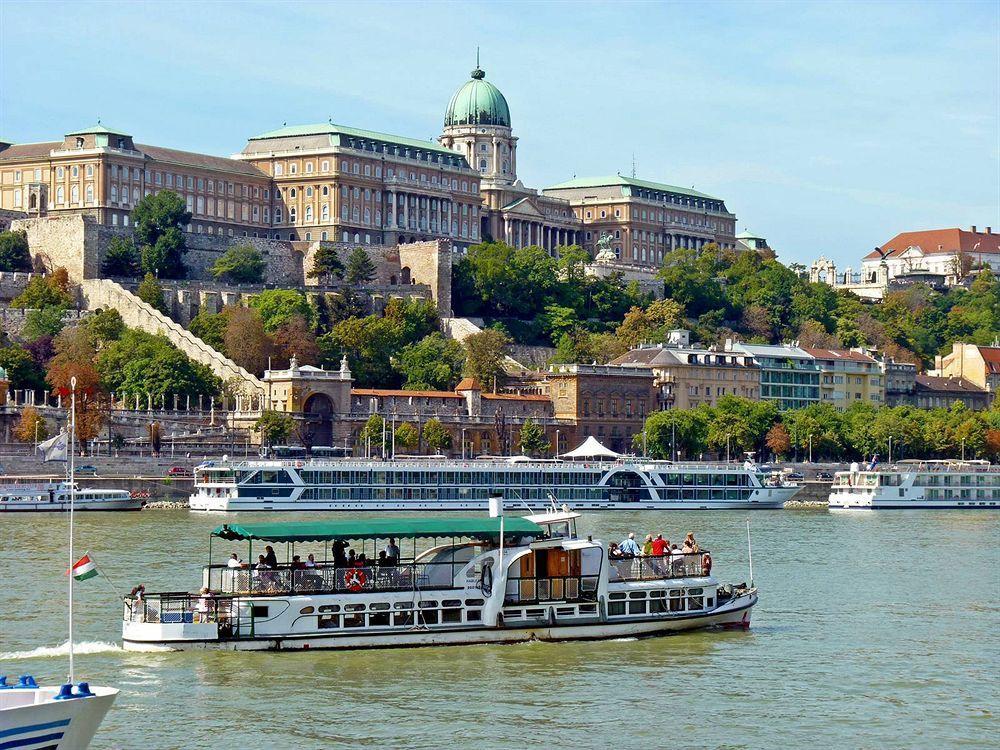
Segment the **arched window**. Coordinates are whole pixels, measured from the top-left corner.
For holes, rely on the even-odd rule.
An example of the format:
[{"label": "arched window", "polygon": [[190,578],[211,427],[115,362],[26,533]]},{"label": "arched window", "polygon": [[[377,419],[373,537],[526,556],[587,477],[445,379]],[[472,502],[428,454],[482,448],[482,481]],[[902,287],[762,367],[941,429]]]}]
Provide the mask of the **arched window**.
[{"label": "arched window", "polygon": [[324,203],[321,207],[321,220],[325,221],[329,221],[329,205]]},{"label": "arched window", "polygon": [[306,196],[308,197],[312,197],[313,195],[313,189],[311,186],[306,188]]},{"label": "arched window", "polygon": [[312,206],[306,206],[305,208],[304,217],[306,222],[311,222],[313,219],[313,210]]},{"label": "arched window", "polygon": [[[57,188],[56,195],[56,204],[62,204],[65,202],[65,192],[64,187],[61,186]],[[112,200],[116,200],[116,187],[112,185]],[[20,191],[16,191],[16,197],[19,199],[15,201],[15,205],[20,205]]]},{"label": "arched window", "polygon": [[279,176],[283,175],[283,164],[279,163],[275,163],[274,172],[275,176]]},{"label": "arched window", "polygon": [[307,162],[305,166],[305,169],[306,173],[310,173],[310,175],[313,171],[313,165],[311,162]]},{"label": "arched window", "polygon": [[293,175],[297,173],[297,164],[293,163],[289,165],[289,173]]},{"label": "arched window", "polygon": [[296,198],[297,196],[297,191],[294,187],[290,189],[290,197],[292,198]]},{"label": "arched window", "polygon": [[94,189],[93,185],[89,184],[86,187],[86,191],[85,193],[87,202],[91,204],[94,200]]},{"label": "arched window", "polygon": [[479,162],[479,170],[484,173],[487,169],[487,160],[485,159],[480,159]]},{"label": "arched window", "polygon": [[354,236],[354,242],[360,242],[360,233],[355,233]]},{"label": "arched window", "polygon": [[297,218],[297,209],[294,207],[289,207],[289,219],[290,223],[295,223]]}]

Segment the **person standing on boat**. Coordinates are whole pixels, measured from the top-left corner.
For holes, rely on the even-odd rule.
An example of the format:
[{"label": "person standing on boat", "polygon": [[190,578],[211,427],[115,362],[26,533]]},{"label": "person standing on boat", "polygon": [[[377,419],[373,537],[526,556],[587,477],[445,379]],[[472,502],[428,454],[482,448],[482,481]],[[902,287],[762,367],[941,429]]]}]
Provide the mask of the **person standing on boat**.
[{"label": "person standing on boat", "polygon": [[245,566],[236,553],[232,553],[231,556],[227,562],[227,567],[230,569],[239,569]]},{"label": "person standing on boat", "polygon": [[653,553],[652,549],[653,537],[651,534],[647,534],[644,540],[642,548],[642,555],[649,558]]},{"label": "person standing on boat", "polygon": [[385,549],[385,555],[388,565],[394,566],[398,564],[400,557],[400,550],[394,538],[390,538],[388,544]]},{"label": "person standing on boat", "polygon": [[630,532],[625,540],[623,540],[619,546],[619,550],[625,557],[638,557],[641,553],[641,549],[635,540],[635,536],[634,532]]},{"label": "person standing on boat", "polygon": [[278,563],[274,549],[270,544],[265,547],[265,556],[264,556],[266,564],[272,569],[277,569]]},{"label": "person standing on boat", "polygon": [[332,549],[334,559],[334,563],[337,568],[341,568],[348,567],[348,558],[346,552],[347,544],[342,540],[337,540],[333,542]]}]

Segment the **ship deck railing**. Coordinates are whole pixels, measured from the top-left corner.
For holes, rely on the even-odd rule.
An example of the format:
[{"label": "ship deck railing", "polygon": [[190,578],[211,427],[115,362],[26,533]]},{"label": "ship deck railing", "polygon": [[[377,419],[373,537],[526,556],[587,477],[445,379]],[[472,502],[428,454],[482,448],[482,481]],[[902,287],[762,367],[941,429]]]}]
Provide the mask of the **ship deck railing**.
[{"label": "ship deck railing", "polygon": [[686,553],[678,555],[648,556],[640,556],[628,558],[609,558],[609,582],[657,581],[690,577],[700,577],[708,574],[703,569],[704,556],[711,554],[706,549],[695,553]]}]

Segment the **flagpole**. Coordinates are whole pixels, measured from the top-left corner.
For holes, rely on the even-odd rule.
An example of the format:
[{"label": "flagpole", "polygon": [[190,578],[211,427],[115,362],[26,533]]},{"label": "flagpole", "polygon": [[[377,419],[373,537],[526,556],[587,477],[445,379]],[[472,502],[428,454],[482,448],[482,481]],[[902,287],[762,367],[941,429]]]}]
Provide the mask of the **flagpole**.
[{"label": "flagpole", "polygon": [[75,562],[74,555],[74,527],[75,485],[74,478],[75,470],[74,461],[75,407],[75,391],[77,380],[75,376],[70,379],[71,391],[71,407],[68,468],[69,472],[70,521],[69,528],[69,556],[70,560],[69,591],[68,649],[69,653],[69,683],[73,684],[75,675],[74,664],[73,619],[73,597],[74,577],[72,569]]}]

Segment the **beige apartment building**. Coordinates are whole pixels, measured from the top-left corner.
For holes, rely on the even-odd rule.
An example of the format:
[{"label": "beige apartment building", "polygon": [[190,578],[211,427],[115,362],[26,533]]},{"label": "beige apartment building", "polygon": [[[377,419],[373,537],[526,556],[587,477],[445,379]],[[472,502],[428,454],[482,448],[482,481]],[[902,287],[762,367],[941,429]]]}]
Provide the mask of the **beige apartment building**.
[{"label": "beige apartment building", "polygon": [[136,143],[131,135],[100,124],[66,134],[61,141],[24,144],[0,143],[0,208],[24,212],[31,216],[85,213],[95,216],[99,222],[111,226],[128,226],[131,211],[142,197],[166,188],[182,196],[193,215],[188,231],[231,236],[266,236],[269,227],[270,179],[253,165],[219,157]]},{"label": "beige apartment building", "polygon": [[578,178],[544,189],[543,194],[568,200],[584,229],[583,246],[594,253],[597,242],[606,236],[616,256],[621,262],[646,267],[660,267],[665,254],[678,247],[698,249],[711,242],[728,249],[736,247],[736,216],[728,211],[722,200],[693,190],[616,175],[610,177]]},{"label": "beige apartment building", "polygon": [[480,175],[469,168],[465,157],[435,143],[327,123],[315,125],[289,126],[251,138],[241,153],[234,157],[267,175],[273,181],[274,199],[271,218],[272,238],[298,240],[323,240],[386,245],[448,238],[459,248],[480,242]]},{"label": "beige apartment building", "polygon": [[643,369],[649,372],[659,392],[659,409],[688,409],[704,404],[714,406],[724,395],[734,395],[757,400],[760,393],[760,371],[752,355],[740,352],[721,351],[688,345],[688,331],[675,331],[672,336],[676,344],[646,346],[635,349],[616,359],[610,364]]},{"label": "beige apartment building", "polygon": [[977,386],[994,394],[1000,392],[1000,342],[995,342],[993,346],[981,346],[963,343],[953,343],[952,353],[936,357],[934,375],[968,380]]},{"label": "beige apartment building", "polygon": [[885,377],[880,363],[872,357],[859,350],[825,349],[803,347],[804,351],[813,357],[820,370],[820,403],[830,403],[839,411],[843,411],[852,403],[860,401],[872,403],[878,407],[885,403]]}]

